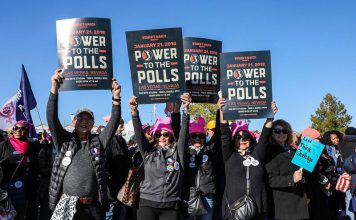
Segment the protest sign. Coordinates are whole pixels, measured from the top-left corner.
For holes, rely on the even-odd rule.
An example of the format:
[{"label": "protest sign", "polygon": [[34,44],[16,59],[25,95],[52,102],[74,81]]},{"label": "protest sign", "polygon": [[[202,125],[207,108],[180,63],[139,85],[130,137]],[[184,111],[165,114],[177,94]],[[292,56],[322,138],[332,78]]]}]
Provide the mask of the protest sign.
[{"label": "protest sign", "polygon": [[185,71],[186,91],[192,96],[192,102],[197,103],[216,103],[218,99],[217,93],[220,88],[220,72],[219,55],[221,52],[222,42],[220,41],[213,40],[201,38],[196,38],[186,37],[183,39]]},{"label": "protest sign", "polygon": [[133,92],[140,104],[175,102],[180,100],[180,96],[183,92],[185,88],[184,69],[183,53],[182,32],[181,28],[170,28],[166,29],[147,30],[137,31],[130,31],[126,32],[127,45],[132,79]]},{"label": "protest sign", "polygon": [[111,85],[113,76],[112,55],[111,30],[111,24],[110,19],[98,18],[73,18],[73,19],[56,20],[57,38],[58,63],[63,72],[62,73],[65,78],[60,88],[60,91],[77,90],[88,90],[111,89]]},{"label": "protest sign", "polygon": [[313,172],[315,166],[325,146],[319,142],[312,139],[306,136],[304,136],[292,160],[292,163],[310,172]]},{"label": "protest sign", "polygon": [[271,107],[272,97],[272,87],[270,51],[251,51],[247,52],[240,52],[220,53],[221,84],[220,87],[222,92],[222,96],[227,101],[223,109],[224,119],[229,120],[242,119],[265,118],[272,117],[273,115]]}]

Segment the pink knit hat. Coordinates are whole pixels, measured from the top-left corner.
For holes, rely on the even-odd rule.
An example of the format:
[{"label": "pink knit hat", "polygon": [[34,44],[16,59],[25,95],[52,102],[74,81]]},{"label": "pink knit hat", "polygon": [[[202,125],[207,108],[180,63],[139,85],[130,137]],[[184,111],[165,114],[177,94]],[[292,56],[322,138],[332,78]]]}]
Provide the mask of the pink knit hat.
[{"label": "pink knit hat", "polygon": [[167,117],[163,119],[159,117],[158,117],[152,130],[151,131],[152,135],[153,134],[160,130],[164,130],[167,131],[173,135],[174,135],[173,130],[171,124],[171,118],[169,117]]},{"label": "pink knit hat", "polygon": [[197,121],[191,120],[190,121],[189,130],[189,134],[196,133],[200,133],[204,134],[206,133],[205,130],[205,122],[204,118],[203,118],[199,116],[197,119]]},{"label": "pink knit hat", "polygon": [[234,128],[232,124],[232,134],[233,138],[239,131],[245,131],[249,133],[251,137],[255,138],[254,134],[248,130],[248,124],[244,121],[239,121],[235,123],[237,124],[235,126],[234,124]]},{"label": "pink knit hat", "polygon": [[17,121],[14,126],[20,125],[25,127],[29,128],[32,124],[24,120],[19,120],[21,121]]},{"label": "pink knit hat", "polygon": [[302,137],[306,136],[314,140],[320,138],[321,136],[320,132],[312,128],[305,128],[307,129],[303,130],[302,135]]}]

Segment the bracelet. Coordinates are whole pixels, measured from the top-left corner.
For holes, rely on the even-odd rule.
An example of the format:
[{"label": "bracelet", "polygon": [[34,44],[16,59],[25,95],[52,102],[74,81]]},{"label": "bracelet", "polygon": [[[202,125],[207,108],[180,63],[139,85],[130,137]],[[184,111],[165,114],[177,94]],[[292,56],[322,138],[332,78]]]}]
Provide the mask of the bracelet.
[{"label": "bracelet", "polygon": [[120,102],[121,101],[121,97],[117,99],[116,100],[113,96],[112,99],[114,101]]}]

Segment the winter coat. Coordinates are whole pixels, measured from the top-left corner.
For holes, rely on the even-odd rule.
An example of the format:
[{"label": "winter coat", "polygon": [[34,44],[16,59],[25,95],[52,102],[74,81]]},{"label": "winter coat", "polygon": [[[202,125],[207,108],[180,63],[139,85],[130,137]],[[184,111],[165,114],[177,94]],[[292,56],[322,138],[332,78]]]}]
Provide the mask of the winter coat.
[{"label": "winter coat", "polygon": [[269,185],[272,189],[275,209],[275,219],[305,219],[309,218],[308,206],[307,202],[306,191],[306,186],[303,180],[298,183],[294,183],[293,176],[294,172],[298,170],[299,167],[291,163],[291,161],[295,153],[294,149],[286,152],[279,154],[266,165],[266,169],[268,174],[269,180]]},{"label": "winter coat", "polygon": [[[226,182],[224,196],[222,203],[223,218],[231,218],[231,216],[226,203],[233,204],[238,199],[242,197],[246,194],[246,168],[243,164],[244,159],[239,152],[235,150],[234,142],[232,139],[232,135],[230,130],[228,124],[221,124],[222,153],[225,165]],[[250,166],[250,187],[251,185],[250,195],[257,207],[258,215],[267,211],[267,205],[266,190],[264,168],[264,161],[269,137],[272,129],[264,126],[258,144],[254,148],[250,154],[255,159],[260,163],[256,166]]]}]

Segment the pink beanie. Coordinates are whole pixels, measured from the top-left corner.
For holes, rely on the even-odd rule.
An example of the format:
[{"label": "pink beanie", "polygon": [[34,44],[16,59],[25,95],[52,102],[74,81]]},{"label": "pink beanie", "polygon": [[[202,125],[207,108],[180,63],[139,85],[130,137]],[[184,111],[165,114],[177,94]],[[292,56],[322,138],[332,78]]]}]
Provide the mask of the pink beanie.
[{"label": "pink beanie", "polygon": [[171,118],[169,117],[167,117],[163,119],[159,117],[158,117],[152,130],[151,131],[153,134],[160,130],[164,130],[167,131],[173,135],[174,135],[174,134],[171,124]]},{"label": "pink beanie", "polygon": [[32,124],[24,120],[19,120],[21,121],[17,121],[15,124],[15,126],[19,125],[29,128]]},{"label": "pink beanie", "polygon": [[312,128],[305,128],[307,129],[303,130],[302,135],[302,137],[306,136],[314,140],[320,138],[321,136],[320,132]]},{"label": "pink beanie", "polygon": [[234,136],[240,131],[244,131],[248,132],[251,136],[251,137],[255,138],[254,134],[248,130],[248,124],[244,121],[240,121],[236,122],[236,124],[233,128],[233,124],[232,127],[232,136]]},{"label": "pink beanie", "polygon": [[203,118],[199,116],[197,119],[197,122],[193,120],[190,120],[189,130],[189,134],[196,133],[200,133],[205,134],[205,122],[204,118]]}]

